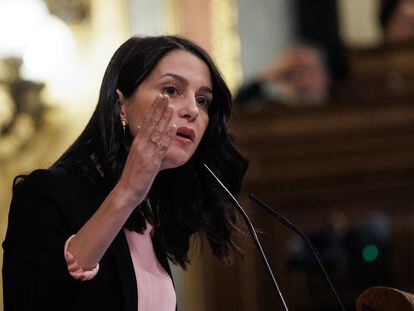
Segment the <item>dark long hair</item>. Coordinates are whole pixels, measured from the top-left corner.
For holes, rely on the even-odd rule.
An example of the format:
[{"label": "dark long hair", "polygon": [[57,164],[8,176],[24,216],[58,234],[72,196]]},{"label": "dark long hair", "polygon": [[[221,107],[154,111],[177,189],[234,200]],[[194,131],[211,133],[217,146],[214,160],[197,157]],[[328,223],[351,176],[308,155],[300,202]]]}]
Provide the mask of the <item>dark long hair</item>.
[{"label": "dark long hair", "polygon": [[[235,227],[235,210],[225,199],[204,170],[202,163],[206,163],[224,182],[235,195],[239,195],[242,179],[247,168],[247,160],[237,151],[229,134],[227,127],[231,111],[231,94],[216,66],[208,54],[201,48],[189,40],[173,36],[160,36],[156,37],[132,37],[119,47],[113,56],[103,77],[98,104],[87,126],[75,142],[54,165],[58,165],[73,158],[80,145],[86,146],[96,155],[104,173],[104,181],[110,189],[117,183],[121,175],[127,157],[117,98],[116,89],[120,90],[126,98],[130,97],[141,83],[146,79],[160,60],[171,50],[182,50],[187,51],[203,60],[209,68],[213,86],[213,101],[208,109],[209,123],[204,135],[194,155],[184,166],[162,171],[157,175],[149,194],[151,203],[157,207],[159,224],[156,228],[156,234],[169,259],[183,267],[188,263],[188,252],[190,244],[190,237],[196,232],[206,237],[214,254],[225,262],[235,248],[232,238]],[[145,222],[134,226],[138,232],[145,226]]]}]

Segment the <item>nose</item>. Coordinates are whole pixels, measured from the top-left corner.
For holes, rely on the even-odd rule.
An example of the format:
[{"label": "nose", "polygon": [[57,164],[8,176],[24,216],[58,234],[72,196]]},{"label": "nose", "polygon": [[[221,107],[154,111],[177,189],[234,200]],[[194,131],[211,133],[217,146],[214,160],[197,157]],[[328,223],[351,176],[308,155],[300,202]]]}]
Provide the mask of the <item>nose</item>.
[{"label": "nose", "polygon": [[178,111],[179,116],[186,119],[191,122],[195,120],[198,117],[199,113],[199,108],[194,98],[192,99],[184,100],[181,106]]}]

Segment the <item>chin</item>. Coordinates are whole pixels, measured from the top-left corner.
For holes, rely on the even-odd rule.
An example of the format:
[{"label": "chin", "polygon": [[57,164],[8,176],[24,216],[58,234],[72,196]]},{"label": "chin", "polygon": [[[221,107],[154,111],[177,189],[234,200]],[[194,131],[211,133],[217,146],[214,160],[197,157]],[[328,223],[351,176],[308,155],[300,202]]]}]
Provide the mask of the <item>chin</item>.
[{"label": "chin", "polygon": [[188,162],[192,155],[192,152],[191,154],[183,150],[170,150],[172,149],[168,150],[166,155],[162,163],[161,168],[162,170],[167,169],[176,168],[181,166]]}]

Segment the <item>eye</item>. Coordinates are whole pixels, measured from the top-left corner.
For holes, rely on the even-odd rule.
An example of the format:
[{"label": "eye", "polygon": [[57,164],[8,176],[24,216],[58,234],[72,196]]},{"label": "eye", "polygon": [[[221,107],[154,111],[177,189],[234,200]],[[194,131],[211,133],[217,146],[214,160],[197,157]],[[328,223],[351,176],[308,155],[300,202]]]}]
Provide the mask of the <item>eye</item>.
[{"label": "eye", "polygon": [[173,96],[178,94],[178,90],[175,86],[171,85],[167,85],[169,86],[164,87],[162,90],[164,94],[171,96]]},{"label": "eye", "polygon": [[207,109],[210,105],[211,103],[211,99],[205,96],[200,96],[196,98],[196,100],[197,104]]}]

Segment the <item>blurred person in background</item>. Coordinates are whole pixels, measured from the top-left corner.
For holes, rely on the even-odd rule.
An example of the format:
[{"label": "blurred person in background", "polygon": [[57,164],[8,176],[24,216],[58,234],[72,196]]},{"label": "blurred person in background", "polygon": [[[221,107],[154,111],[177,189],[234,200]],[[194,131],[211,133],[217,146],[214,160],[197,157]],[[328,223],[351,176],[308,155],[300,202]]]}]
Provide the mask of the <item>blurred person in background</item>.
[{"label": "blurred person in background", "polygon": [[312,106],[324,104],[329,100],[330,77],[322,55],[318,49],[310,45],[301,44],[289,48],[285,50],[261,71],[257,75],[253,80],[246,83],[239,89],[235,97],[235,102],[241,104],[255,102],[274,102],[292,106]]},{"label": "blurred person in background", "polygon": [[394,42],[403,41],[409,39],[414,38],[414,0],[382,0],[380,6],[379,18],[381,26],[383,31],[384,37],[384,42]]}]

